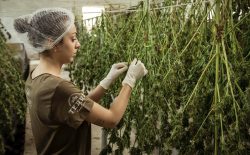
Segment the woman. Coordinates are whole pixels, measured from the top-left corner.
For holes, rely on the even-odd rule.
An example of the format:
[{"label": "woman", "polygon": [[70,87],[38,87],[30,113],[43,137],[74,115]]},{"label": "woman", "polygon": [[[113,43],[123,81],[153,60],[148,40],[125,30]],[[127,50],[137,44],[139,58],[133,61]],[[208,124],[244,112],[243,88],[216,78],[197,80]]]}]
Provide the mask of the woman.
[{"label": "woman", "polygon": [[[122,117],[125,111],[133,88],[137,80],[148,73],[142,62],[135,59],[128,68],[125,62],[114,64],[108,74],[93,91],[86,96],[73,84],[61,78],[60,75],[62,65],[72,62],[80,45],[76,37],[77,32],[74,23],[74,15],[68,10],[60,8],[48,8],[39,10],[30,15],[20,17],[14,20],[14,26],[17,32],[27,34],[27,38],[32,46],[40,55],[40,63],[29,75],[25,88],[27,100],[29,107],[33,134],[38,155],[39,154],[44,154],[87,155],[91,153],[91,123],[108,128],[114,128],[118,123]],[[127,71],[126,75],[122,83],[122,87],[118,95],[113,102],[108,110],[98,103],[105,92],[118,76],[125,72]]]}]

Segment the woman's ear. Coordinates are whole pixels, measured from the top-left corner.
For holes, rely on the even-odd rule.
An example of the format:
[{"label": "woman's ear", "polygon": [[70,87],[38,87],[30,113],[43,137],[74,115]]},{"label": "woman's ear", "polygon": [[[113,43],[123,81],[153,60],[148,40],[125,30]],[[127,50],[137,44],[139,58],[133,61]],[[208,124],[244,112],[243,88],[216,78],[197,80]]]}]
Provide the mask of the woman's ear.
[{"label": "woman's ear", "polygon": [[61,40],[54,46],[56,49],[57,50],[59,50],[60,46],[64,45],[63,44],[63,39]]},{"label": "woman's ear", "polygon": [[60,45],[62,44],[58,43],[53,47],[53,52],[56,52],[60,50]]},{"label": "woman's ear", "polygon": [[53,45],[53,41],[50,37],[49,39],[48,37],[47,42],[48,47],[51,47]]},{"label": "woman's ear", "polygon": [[56,45],[53,49],[53,52],[57,52],[57,48]]}]

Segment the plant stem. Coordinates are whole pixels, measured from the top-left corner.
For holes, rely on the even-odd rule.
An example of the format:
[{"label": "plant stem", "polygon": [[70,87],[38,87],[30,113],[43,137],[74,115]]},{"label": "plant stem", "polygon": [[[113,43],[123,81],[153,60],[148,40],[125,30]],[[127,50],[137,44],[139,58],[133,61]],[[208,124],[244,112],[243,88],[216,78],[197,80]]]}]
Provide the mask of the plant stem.
[{"label": "plant stem", "polygon": [[212,63],[214,58],[215,58],[216,54],[214,54],[212,58],[211,58],[206,66],[203,71],[201,75],[198,80],[198,81],[195,86],[195,87],[192,92],[188,100],[183,109],[183,113],[184,112],[187,106],[190,102],[195,93],[197,89],[205,74],[208,68],[211,64]]},{"label": "plant stem", "polygon": [[[188,43],[181,52],[178,56],[179,57],[181,57],[189,46],[195,37],[196,35],[199,31],[202,25],[207,18],[207,17],[209,13],[212,8],[211,6],[211,9],[208,11],[206,15],[202,20],[200,24],[196,30],[196,31]],[[169,73],[169,70],[166,75],[165,73],[165,75],[163,79],[164,81],[166,79]],[[180,60],[176,58],[176,60],[170,65],[174,65],[177,60]],[[164,54],[163,58],[164,60],[165,56]],[[169,67],[172,68],[172,67],[173,66]],[[161,64],[160,65],[161,67]]]},{"label": "plant stem", "polygon": [[220,70],[219,66],[220,60],[220,43],[221,37],[220,22],[220,14],[221,10],[220,4],[221,6],[220,0],[218,0],[214,3],[216,3],[215,8],[215,26],[214,37],[216,38],[215,42],[216,46],[216,64],[215,69],[216,67],[215,76],[215,83],[214,98],[214,102],[215,112],[214,121],[215,125],[214,130],[214,155],[217,155],[218,153],[218,126],[217,119],[219,115],[218,109],[219,105],[219,103],[218,101],[220,100],[218,95],[219,93],[219,76]]},{"label": "plant stem", "polygon": [[222,146],[222,150],[224,150],[224,146],[225,142],[224,138],[223,125],[223,118],[221,113],[220,116],[220,123],[221,127],[220,125],[221,131],[221,140]]},{"label": "plant stem", "polygon": [[[218,95],[217,95],[219,90],[218,87],[219,71],[219,55],[220,57],[219,52],[220,48],[218,42],[216,45],[216,66],[215,81],[215,86],[214,99],[214,103],[215,107],[217,107],[218,107]],[[215,120],[214,118],[215,126],[215,134],[214,138],[215,136],[214,141],[215,141],[214,144],[215,145],[214,154],[217,155],[218,151],[218,140],[217,142],[218,136],[218,130],[217,121],[218,113],[218,109],[216,108],[215,112]]]},{"label": "plant stem", "polygon": [[193,140],[194,140],[203,126],[205,122],[210,115],[211,113],[214,109],[211,109],[203,121],[198,130],[193,138]]},{"label": "plant stem", "polygon": [[[233,100],[233,104],[235,113],[236,125],[236,129],[238,129],[238,121],[237,108],[238,107],[239,108],[240,108],[236,101],[234,95],[235,97],[232,86],[230,73],[230,69],[228,65],[228,61],[226,52],[224,42],[224,38],[222,38],[222,46],[224,58],[225,60],[226,70],[228,83],[230,90]],[[236,107],[236,103],[237,105],[237,107]]]}]

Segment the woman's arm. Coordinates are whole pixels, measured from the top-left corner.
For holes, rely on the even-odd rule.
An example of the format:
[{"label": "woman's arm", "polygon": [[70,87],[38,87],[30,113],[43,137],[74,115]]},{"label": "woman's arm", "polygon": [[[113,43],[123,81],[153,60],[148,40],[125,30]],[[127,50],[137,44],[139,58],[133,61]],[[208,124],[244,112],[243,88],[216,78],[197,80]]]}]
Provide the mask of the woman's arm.
[{"label": "woman's arm", "polygon": [[100,83],[95,89],[91,91],[88,95],[89,98],[96,102],[99,102],[102,97],[105,93],[105,90],[107,90],[117,77],[127,70],[128,69],[127,64],[126,62],[123,62],[119,63],[113,64],[108,74]]},{"label": "woman's arm", "polygon": [[[135,86],[136,80],[137,80],[141,78],[147,74],[147,70],[142,62],[136,59],[134,59],[132,63],[130,65],[127,73],[122,83],[123,87],[121,89],[118,96],[115,98],[109,109],[107,109],[96,103],[94,103],[92,108],[86,119],[88,121],[97,125],[108,128],[113,128],[118,124],[122,117],[125,111],[128,104],[129,99],[131,95],[132,88]],[[102,91],[100,91],[100,96],[102,93]]]},{"label": "woman's arm", "polygon": [[88,121],[94,124],[104,127],[109,128],[113,128],[118,124],[122,117],[125,111],[128,104],[129,98],[131,94],[132,89],[129,85],[125,84],[122,88],[119,94],[115,99],[113,103],[111,104],[110,109],[107,109],[103,107],[97,103],[94,103],[93,107],[90,113],[86,119]]},{"label": "woman's arm", "polygon": [[106,90],[101,86],[99,84],[97,87],[90,92],[87,96],[91,99],[96,102],[99,102],[100,100],[104,95]]}]

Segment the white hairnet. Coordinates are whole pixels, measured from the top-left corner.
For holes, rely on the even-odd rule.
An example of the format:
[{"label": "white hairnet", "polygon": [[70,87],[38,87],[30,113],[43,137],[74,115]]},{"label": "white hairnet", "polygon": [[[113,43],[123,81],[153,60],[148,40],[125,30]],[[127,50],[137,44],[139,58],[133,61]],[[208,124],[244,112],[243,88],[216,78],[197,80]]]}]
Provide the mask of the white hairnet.
[{"label": "white hairnet", "polygon": [[17,32],[26,34],[29,44],[33,47],[36,52],[42,52],[46,50],[51,49],[58,43],[74,24],[74,16],[72,12],[68,10],[61,8],[46,8],[35,11],[34,13],[16,18],[14,21],[14,28],[15,28]]}]

